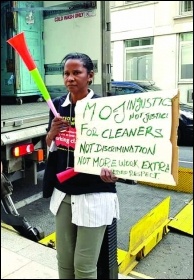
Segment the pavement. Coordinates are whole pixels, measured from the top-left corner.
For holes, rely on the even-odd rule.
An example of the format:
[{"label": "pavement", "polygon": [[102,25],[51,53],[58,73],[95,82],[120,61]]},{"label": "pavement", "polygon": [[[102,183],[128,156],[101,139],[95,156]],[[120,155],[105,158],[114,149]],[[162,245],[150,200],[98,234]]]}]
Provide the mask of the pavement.
[{"label": "pavement", "polygon": [[[56,251],[48,247],[36,242],[30,240],[18,234],[13,228],[8,226],[4,224],[1,224],[1,279],[58,279],[58,275],[56,257]],[[118,277],[120,279],[135,279],[131,277],[119,274]]]}]

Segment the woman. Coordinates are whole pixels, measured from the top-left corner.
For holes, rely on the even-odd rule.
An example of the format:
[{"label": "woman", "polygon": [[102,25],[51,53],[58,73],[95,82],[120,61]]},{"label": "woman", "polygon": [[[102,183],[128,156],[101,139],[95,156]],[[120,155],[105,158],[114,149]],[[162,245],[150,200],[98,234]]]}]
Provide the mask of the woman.
[{"label": "woman", "polygon": [[[56,245],[58,265],[59,279],[97,279],[97,264],[104,235],[107,225],[111,225],[114,218],[119,218],[119,207],[115,183],[117,179],[113,173],[108,168],[102,168],[100,176],[83,173],[78,173],[77,175],[61,184],[56,181],[52,194],[50,204],[50,210],[55,215],[56,229]],[[69,138],[75,138],[75,114],[74,109],[78,100],[96,98],[100,97],[89,88],[94,76],[93,64],[90,58],[86,54],[78,53],[70,53],[62,60],[64,84],[69,92],[67,95],[55,98],[53,102],[60,116],[55,117],[50,110],[48,133],[46,139],[47,144],[50,148],[50,154],[56,154],[52,164],[53,168],[44,171],[51,174],[54,167],[55,171],[55,175],[65,170],[70,167],[74,167],[74,146],[70,144]]]}]

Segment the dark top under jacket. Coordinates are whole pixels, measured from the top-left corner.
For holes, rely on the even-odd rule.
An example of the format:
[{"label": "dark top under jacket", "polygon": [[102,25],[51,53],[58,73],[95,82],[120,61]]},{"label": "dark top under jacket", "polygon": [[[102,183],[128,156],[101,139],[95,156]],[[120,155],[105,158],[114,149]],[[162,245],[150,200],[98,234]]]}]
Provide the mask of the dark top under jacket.
[{"label": "dark top under jacket", "polygon": [[[70,195],[76,195],[90,193],[105,192],[109,192],[116,193],[116,183],[106,183],[102,181],[99,175],[96,175],[84,173],[80,173],[62,183],[58,181],[56,174],[66,170],[67,166],[74,167],[74,149],[71,147],[58,146],[57,151],[49,152],[47,164],[43,180],[43,197],[51,197],[52,193],[54,187],[61,191],[66,193]],[[71,127],[75,129],[75,104],[69,104],[68,106],[64,107],[61,106],[64,102],[67,96],[65,95],[60,97],[56,97],[53,101],[55,107],[58,113],[65,119],[69,120],[71,115]],[[49,117],[48,132],[50,129],[52,120],[54,116],[50,110]],[[98,98],[101,96],[94,94],[92,98]],[[69,159],[67,163],[67,158]]]}]

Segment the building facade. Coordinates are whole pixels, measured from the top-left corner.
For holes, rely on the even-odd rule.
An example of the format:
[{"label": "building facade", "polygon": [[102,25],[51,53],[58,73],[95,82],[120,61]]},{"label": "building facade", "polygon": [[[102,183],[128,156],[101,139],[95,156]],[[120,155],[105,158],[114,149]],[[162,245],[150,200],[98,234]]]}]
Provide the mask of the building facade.
[{"label": "building facade", "polygon": [[110,1],[111,9],[111,48],[112,70],[112,79],[121,81],[132,80],[145,80],[154,81],[157,86],[164,90],[169,89],[179,88],[180,92],[180,101],[189,104],[193,106],[193,1]]}]

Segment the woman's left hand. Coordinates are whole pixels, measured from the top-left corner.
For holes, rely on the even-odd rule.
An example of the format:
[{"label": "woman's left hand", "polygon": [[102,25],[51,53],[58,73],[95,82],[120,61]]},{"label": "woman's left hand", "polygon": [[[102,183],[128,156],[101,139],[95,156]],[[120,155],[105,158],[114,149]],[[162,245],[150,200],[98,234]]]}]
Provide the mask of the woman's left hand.
[{"label": "woman's left hand", "polygon": [[107,182],[115,183],[118,179],[113,173],[110,169],[106,168],[102,168],[101,171],[100,176],[102,180],[102,181]]}]

